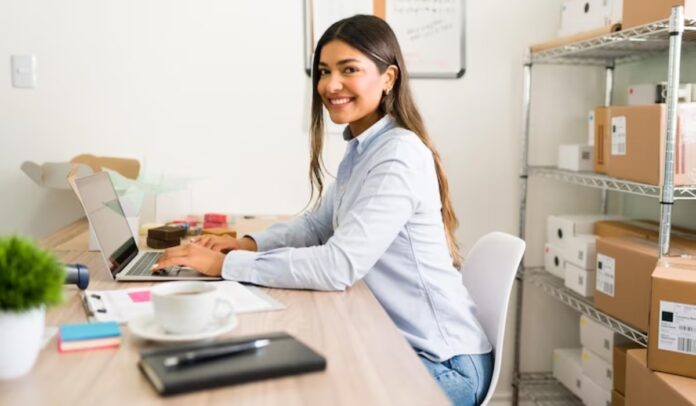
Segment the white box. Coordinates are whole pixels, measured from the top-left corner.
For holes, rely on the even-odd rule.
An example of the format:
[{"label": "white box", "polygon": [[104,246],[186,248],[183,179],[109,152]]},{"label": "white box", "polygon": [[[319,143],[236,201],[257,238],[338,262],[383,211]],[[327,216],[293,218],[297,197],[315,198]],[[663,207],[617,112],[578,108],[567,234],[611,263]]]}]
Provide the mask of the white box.
[{"label": "white box", "polygon": [[560,278],[565,278],[565,273],[563,253],[563,249],[560,247],[554,244],[547,243],[545,246],[544,256],[545,260],[545,269],[552,274]]},{"label": "white box", "polygon": [[573,171],[593,171],[593,147],[582,144],[567,144],[565,145],[560,145],[558,151],[558,168]]},{"label": "white box", "polygon": [[564,36],[592,30],[615,24],[621,21],[622,9],[622,0],[565,0],[561,7],[561,26],[559,30],[559,36]]},{"label": "white box", "polygon": [[564,262],[565,272],[564,282],[566,287],[584,297],[590,297],[594,296],[596,272],[593,270],[588,270],[578,267],[567,261]]},{"label": "white box", "polygon": [[611,391],[605,389],[593,382],[591,378],[586,375],[583,375],[582,380],[582,395],[580,397],[584,405],[589,406],[612,406],[611,395]]},{"label": "white box", "polygon": [[582,345],[607,362],[611,363],[613,359],[613,348],[617,345],[628,343],[629,339],[613,331],[609,328],[595,321],[584,315],[580,317],[580,341]]},{"label": "white box", "polygon": [[595,112],[594,110],[590,110],[588,114],[588,145],[592,147],[594,147],[595,135]]},{"label": "white box", "polygon": [[586,348],[583,348],[582,353],[582,358],[581,362],[584,375],[588,376],[592,381],[604,389],[611,391],[613,386],[613,374],[612,363],[606,361],[591,351]]},{"label": "white box", "polygon": [[582,380],[582,364],[581,360],[582,352],[582,348],[573,348],[569,349],[555,349],[553,356],[553,376],[562,384],[577,396],[581,398]]},{"label": "white box", "polygon": [[[662,82],[660,83],[630,85],[626,91],[628,92],[627,105],[640,105],[662,103],[666,103],[667,97],[667,82]],[[679,85],[678,96],[678,103],[689,103],[695,100],[694,97],[694,85],[689,83]]]},{"label": "white box", "polygon": [[547,219],[547,243],[559,244],[564,248],[567,244],[567,240],[571,237],[581,234],[593,234],[594,230],[594,223],[603,220],[619,220],[623,217],[614,215],[587,214],[581,215],[550,215]]},{"label": "white box", "polygon": [[597,236],[590,234],[579,234],[568,239],[563,256],[565,260],[581,268],[588,270],[594,270],[596,267],[596,242]]}]

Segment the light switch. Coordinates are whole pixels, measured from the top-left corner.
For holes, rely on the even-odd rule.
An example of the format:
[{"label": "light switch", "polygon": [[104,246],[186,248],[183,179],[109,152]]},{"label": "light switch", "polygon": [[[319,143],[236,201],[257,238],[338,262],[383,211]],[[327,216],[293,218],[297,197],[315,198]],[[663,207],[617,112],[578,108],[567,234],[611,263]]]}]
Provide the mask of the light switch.
[{"label": "light switch", "polygon": [[36,57],[33,55],[12,55],[11,59],[12,79],[13,88],[36,88]]}]

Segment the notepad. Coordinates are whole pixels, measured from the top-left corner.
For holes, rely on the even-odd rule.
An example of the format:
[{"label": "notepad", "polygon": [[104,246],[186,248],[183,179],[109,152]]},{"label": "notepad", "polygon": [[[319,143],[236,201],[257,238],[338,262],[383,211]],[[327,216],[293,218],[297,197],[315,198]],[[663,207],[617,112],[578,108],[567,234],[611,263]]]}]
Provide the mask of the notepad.
[{"label": "notepad", "polygon": [[[148,315],[153,313],[150,291],[150,288],[133,288],[98,291],[88,290],[83,293],[82,297],[84,306],[90,318],[97,321],[114,321],[118,323],[126,323],[134,319]],[[222,281],[218,282],[206,282],[218,286],[219,295],[231,301],[236,314],[254,312],[280,310],[284,309],[285,305],[271,297],[256,287],[244,285],[234,281]]]},{"label": "notepad", "polygon": [[118,347],[121,341],[121,335],[119,325],[114,322],[98,322],[96,323],[65,324],[59,327],[58,348],[59,352],[66,352],[93,349],[111,348]]},{"label": "notepad", "polygon": [[[193,344],[142,350],[139,368],[161,395],[169,395],[284,376],[324,370],[326,366],[326,359],[295,338],[285,333],[272,333],[262,335],[225,340],[212,343]],[[265,338],[270,339],[270,344],[262,348],[185,367],[168,367],[163,363],[166,358],[205,348],[210,348],[251,341]]]}]

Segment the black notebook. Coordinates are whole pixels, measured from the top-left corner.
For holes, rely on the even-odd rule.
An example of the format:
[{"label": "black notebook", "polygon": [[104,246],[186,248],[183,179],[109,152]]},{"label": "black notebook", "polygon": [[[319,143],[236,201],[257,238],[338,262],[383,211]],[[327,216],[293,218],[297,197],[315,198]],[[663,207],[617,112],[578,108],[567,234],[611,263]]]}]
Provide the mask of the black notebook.
[{"label": "black notebook", "polygon": [[[326,366],[326,359],[287,333],[272,333],[263,335],[238,338],[214,342],[172,346],[160,348],[141,350],[141,358],[138,364],[141,370],[161,395],[170,395],[204,389],[302,373],[324,370]],[[164,365],[164,359],[193,350],[213,348],[265,338],[270,339],[270,343],[264,347],[191,365],[176,367],[168,367]]]}]

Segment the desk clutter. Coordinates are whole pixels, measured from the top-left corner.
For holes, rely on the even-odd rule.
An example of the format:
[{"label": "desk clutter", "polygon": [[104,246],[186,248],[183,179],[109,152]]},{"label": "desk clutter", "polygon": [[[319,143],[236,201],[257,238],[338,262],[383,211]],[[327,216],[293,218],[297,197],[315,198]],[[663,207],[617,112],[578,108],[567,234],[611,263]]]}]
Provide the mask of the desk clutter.
[{"label": "desk clutter", "polygon": [[[621,404],[642,405],[655,404],[645,401],[644,392],[658,393],[676,401],[664,404],[693,404],[696,400],[696,318],[696,231],[673,226],[670,250],[675,257],[658,258],[659,224],[653,221],[620,219],[615,216],[577,215],[555,215],[548,218],[545,254],[545,267],[548,272],[563,279],[566,287],[580,296],[590,298],[597,309],[648,335],[647,352],[612,330],[583,315],[580,320],[580,348],[557,349],[554,353],[553,375],[588,405]],[[627,366],[631,353],[633,362]]]},{"label": "desk clutter", "polygon": [[172,220],[164,225],[148,224],[143,225],[140,229],[140,235],[146,235],[146,242],[148,247],[154,249],[164,249],[173,247],[181,244],[181,239],[187,236],[206,235],[226,236],[237,237],[237,231],[231,228],[228,222],[232,219],[225,214],[215,213],[206,213],[202,218],[197,216],[190,215],[185,218]]},{"label": "desk clutter", "polygon": [[59,352],[68,352],[100,349],[115,348],[119,346],[121,341],[121,332],[118,324],[114,322],[97,322],[95,323],[88,323],[66,324],[60,326],[58,330],[58,348]]},{"label": "desk clutter", "polygon": [[171,395],[193,391],[290,375],[324,370],[326,366],[326,359],[297,339],[285,333],[272,333],[263,335],[223,340],[213,343],[189,344],[142,350],[140,354],[139,368],[160,395]]}]

